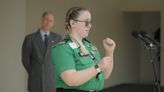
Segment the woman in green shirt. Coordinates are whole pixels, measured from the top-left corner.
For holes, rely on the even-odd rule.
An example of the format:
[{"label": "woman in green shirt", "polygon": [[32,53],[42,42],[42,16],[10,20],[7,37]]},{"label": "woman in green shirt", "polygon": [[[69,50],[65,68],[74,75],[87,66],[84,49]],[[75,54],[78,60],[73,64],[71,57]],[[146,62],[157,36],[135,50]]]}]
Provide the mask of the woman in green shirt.
[{"label": "woman in green shirt", "polygon": [[57,92],[96,92],[102,90],[104,85],[104,80],[109,78],[111,74],[113,67],[113,55],[115,47],[115,43],[112,39],[108,38],[107,38],[103,40],[103,44],[105,51],[105,56],[101,58],[99,53],[96,47],[90,42],[86,39],[88,35],[92,25],[91,24],[91,16],[90,11],[85,8],[81,7],[74,7],[70,9],[69,9],[66,15],[66,26],[67,34],[64,40],[52,48],[52,61],[56,75],[55,80],[56,78],[56,82]]}]

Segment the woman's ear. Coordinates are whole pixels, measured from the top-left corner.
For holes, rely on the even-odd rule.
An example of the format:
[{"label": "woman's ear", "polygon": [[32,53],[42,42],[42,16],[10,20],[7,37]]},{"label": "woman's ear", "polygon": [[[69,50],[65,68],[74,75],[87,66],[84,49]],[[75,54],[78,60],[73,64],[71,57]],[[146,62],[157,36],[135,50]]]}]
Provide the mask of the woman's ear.
[{"label": "woman's ear", "polygon": [[75,21],[74,20],[70,20],[70,26],[73,27],[75,26]]}]

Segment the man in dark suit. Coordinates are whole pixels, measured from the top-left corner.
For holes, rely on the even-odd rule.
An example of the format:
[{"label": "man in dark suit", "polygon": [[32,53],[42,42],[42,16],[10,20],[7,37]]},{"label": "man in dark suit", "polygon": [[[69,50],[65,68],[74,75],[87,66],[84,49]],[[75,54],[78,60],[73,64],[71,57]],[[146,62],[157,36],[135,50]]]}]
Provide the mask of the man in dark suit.
[{"label": "man in dark suit", "polygon": [[48,11],[44,13],[43,13],[42,17],[41,26],[38,30],[38,31],[28,35],[25,37],[22,48],[22,62],[24,66],[27,71],[28,75],[28,91],[31,92],[56,92],[54,73],[54,72],[52,68],[51,59],[51,54],[50,50],[52,46],[60,41],[61,41],[61,36],[58,34],[51,32],[50,31],[54,23],[54,16],[52,12]]}]

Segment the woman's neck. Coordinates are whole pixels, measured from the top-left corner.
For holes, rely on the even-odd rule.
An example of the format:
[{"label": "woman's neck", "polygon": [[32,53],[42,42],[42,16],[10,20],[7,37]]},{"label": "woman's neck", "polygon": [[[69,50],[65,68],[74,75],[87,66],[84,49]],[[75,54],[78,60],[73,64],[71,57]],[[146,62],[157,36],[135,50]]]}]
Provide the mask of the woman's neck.
[{"label": "woman's neck", "polygon": [[83,38],[75,33],[74,34],[73,32],[69,34],[73,40],[75,40],[81,45],[83,45],[82,40]]},{"label": "woman's neck", "polygon": [[82,53],[84,55],[88,55],[89,53],[89,52],[85,47],[82,41],[83,38],[79,35],[75,33],[74,34],[72,30],[69,34],[71,38],[74,42],[80,46],[80,53]]}]

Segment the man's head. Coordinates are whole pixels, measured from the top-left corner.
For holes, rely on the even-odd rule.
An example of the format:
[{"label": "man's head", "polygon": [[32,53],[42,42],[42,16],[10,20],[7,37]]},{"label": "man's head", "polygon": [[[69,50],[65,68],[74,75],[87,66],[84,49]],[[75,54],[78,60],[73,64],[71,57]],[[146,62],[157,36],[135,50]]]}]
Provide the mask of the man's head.
[{"label": "man's head", "polygon": [[51,11],[47,11],[43,13],[41,22],[41,26],[43,30],[47,32],[48,31],[53,27],[54,23],[54,16],[52,12]]}]

